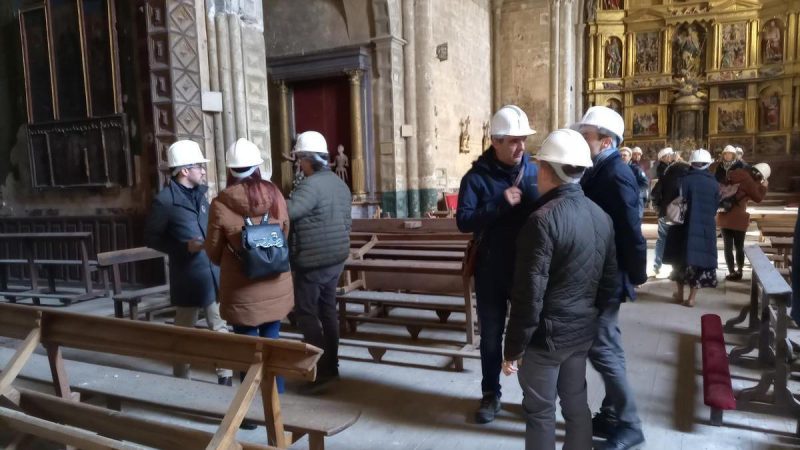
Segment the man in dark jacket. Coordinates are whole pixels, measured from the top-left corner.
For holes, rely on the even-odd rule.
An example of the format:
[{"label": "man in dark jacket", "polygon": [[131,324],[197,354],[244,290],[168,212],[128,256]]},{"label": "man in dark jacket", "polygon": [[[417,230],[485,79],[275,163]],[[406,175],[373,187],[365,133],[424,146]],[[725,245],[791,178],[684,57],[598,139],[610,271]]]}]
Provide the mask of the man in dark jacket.
[{"label": "man in dark jacket", "polygon": [[642,152],[641,148],[637,146],[631,150],[632,154],[630,162],[628,163],[633,173],[639,188],[639,216],[642,220],[645,207],[649,199],[649,195],[650,191],[649,186],[649,180],[645,172],[641,166],[641,162]]},{"label": "man in dark jacket", "polygon": [[461,181],[456,217],[458,228],[463,232],[471,232],[478,246],[474,277],[477,303],[477,313],[481,328],[482,399],[474,420],[479,423],[487,423],[493,420],[500,407],[501,389],[499,379],[502,360],[502,338],[512,280],[516,236],[532,209],[533,202],[538,198],[536,165],[530,162],[525,150],[525,138],[536,132],[530,128],[527,116],[519,107],[508,105],[500,109],[492,118],[491,125],[492,146],[477,160]]},{"label": "man in dark jacket", "polygon": [[550,134],[537,155],[540,197],[533,212],[519,234],[509,320],[506,332],[503,369],[507,375],[519,371],[519,379],[523,392],[523,408],[527,416],[526,448],[555,449],[555,408],[556,394],[560,397],[566,426],[564,448],[587,449],[592,448],[592,430],[585,380],[587,353],[597,335],[598,306],[606,304],[617,288],[617,269],[613,225],[608,215],[585,196],[578,182],[585,169],[592,166],[589,147],[577,131],[562,128]]},{"label": "man in dark jacket", "polygon": [[[203,157],[198,143],[188,140],[180,140],[168,148],[168,162],[172,175],[172,180],[154,199],[144,230],[144,239],[146,245],[169,255],[170,301],[176,308],[175,325],[193,328],[199,316],[200,309],[204,311],[208,328],[215,331],[228,332],[226,325],[220,316],[217,295],[219,283],[219,268],[213,265],[203,250],[207,229],[209,204],[206,198],[207,187],[203,183],[205,176],[205,164],[209,161]],[[176,377],[190,378],[190,368],[188,364],[178,364],[172,369]],[[217,369],[218,383],[226,385],[231,385],[231,370]]]},{"label": "man in dark jacket", "polygon": [[607,305],[601,309],[597,338],[589,353],[590,360],[603,379],[606,393],[601,411],[593,420],[593,430],[596,435],[609,437],[605,448],[618,450],[632,448],[644,442],[640,419],[637,414],[632,390],[627,381],[624,354],[618,322],[620,303],[628,299],[635,300],[635,287],[646,282],[646,242],[642,234],[638,210],[639,196],[636,182],[630,169],[622,160],[617,149],[623,138],[624,122],[619,114],[607,107],[595,106],[590,108],[576,126],[584,137],[590,148],[594,165],[581,179],[582,188],[587,197],[596,203],[611,217],[614,227],[619,287]]},{"label": "man in dark jacket", "polygon": [[298,136],[294,151],[305,177],[299,182],[287,203],[291,226],[290,243],[290,258],[294,273],[295,315],[306,342],[323,349],[324,353],[318,363],[317,383],[311,389],[320,387],[339,377],[338,359],[339,328],[335,290],[350,250],[351,211],[352,199],[348,186],[329,169],[327,144],[323,136],[315,131],[306,131]]}]

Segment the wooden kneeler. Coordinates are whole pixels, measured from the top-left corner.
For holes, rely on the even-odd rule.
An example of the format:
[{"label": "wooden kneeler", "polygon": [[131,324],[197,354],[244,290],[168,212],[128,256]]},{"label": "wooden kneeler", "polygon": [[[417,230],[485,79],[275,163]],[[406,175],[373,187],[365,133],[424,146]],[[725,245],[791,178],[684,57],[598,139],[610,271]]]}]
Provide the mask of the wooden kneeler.
[{"label": "wooden kneeler", "polygon": [[[292,441],[284,430],[275,376],[313,380],[321,350],[307,344],[292,341],[274,340],[194,329],[52,311],[12,305],[0,305],[0,327],[2,335],[24,340],[0,375],[0,422],[14,430],[85,449],[115,448],[124,449],[143,448],[136,444],[159,448],[254,449],[288,448]],[[61,346],[114,354],[163,360],[173,363],[209,364],[246,372],[246,376],[215,433],[133,417],[119,412],[77,402],[71,392],[61,353]],[[12,383],[40,342],[47,349],[56,396],[12,387]],[[236,433],[260,387],[269,446],[236,442]]]}]

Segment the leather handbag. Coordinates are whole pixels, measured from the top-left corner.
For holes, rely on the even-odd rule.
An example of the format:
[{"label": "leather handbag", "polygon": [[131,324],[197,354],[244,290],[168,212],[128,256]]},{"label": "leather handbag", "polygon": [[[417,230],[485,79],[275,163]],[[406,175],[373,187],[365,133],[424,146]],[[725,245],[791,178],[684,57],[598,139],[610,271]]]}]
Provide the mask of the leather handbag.
[{"label": "leather handbag", "polygon": [[473,276],[475,271],[478,255],[478,250],[480,243],[480,238],[476,239],[470,239],[467,244],[462,264],[462,277],[469,278]]},{"label": "leather handbag", "polygon": [[682,193],[682,185],[679,189],[679,195],[667,205],[665,217],[667,224],[672,225],[682,225],[685,220],[687,206],[687,202]]},{"label": "leather handbag", "polygon": [[285,237],[281,228],[278,224],[269,224],[268,219],[268,214],[264,214],[260,224],[254,225],[250,217],[244,217],[245,224],[242,228],[241,237],[242,250],[237,252],[230,248],[241,262],[244,273],[250,279],[257,279],[276,276],[290,271],[289,252]]}]

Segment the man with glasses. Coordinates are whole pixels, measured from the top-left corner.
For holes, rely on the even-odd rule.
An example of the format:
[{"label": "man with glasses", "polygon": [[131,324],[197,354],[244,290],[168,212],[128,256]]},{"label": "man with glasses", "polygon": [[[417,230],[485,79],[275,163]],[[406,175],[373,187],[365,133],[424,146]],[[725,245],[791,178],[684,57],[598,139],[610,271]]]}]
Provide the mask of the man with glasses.
[{"label": "man with glasses", "polygon": [[[215,331],[228,332],[226,325],[220,316],[217,295],[219,283],[219,268],[213,265],[203,250],[208,220],[209,203],[205,196],[208,189],[205,183],[207,161],[196,142],[188,140],[179,140],[168,148],[168,163],[172,178],[168,186],[161,190],[154,199],[144,230],[145,245],[167,254],[169,258],[170,303],[176,307],[175,325],[194,328],[200,311],[204,311],[208,328]],[[231,386],[231,370],[217,368],[218,384]],[[176,377],[189,378],[191,369],[188,364],[176,364],[172,370]]]}]

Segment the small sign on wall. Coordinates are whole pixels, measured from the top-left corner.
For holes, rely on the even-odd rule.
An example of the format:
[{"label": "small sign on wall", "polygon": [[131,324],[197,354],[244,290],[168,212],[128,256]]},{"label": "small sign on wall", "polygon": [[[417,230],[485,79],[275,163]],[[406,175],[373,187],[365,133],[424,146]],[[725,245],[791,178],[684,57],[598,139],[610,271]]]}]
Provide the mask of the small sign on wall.
[{"label": "small sign on wall", "polygon": [[437,58],[441,61],[444,61],[448,59],[448,43],[444,43],[439,45],[436,47],[436,54]]}]

